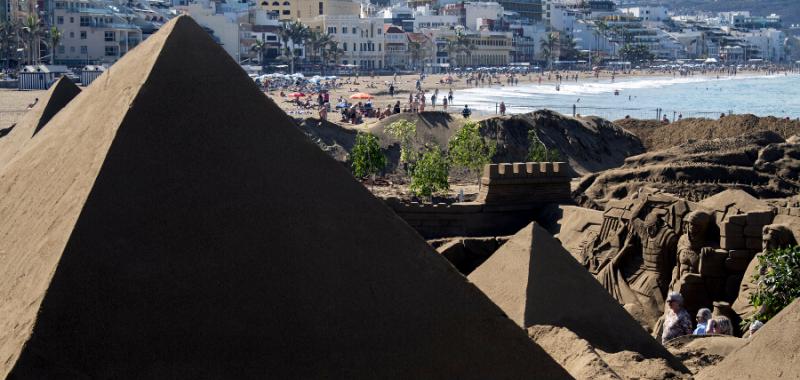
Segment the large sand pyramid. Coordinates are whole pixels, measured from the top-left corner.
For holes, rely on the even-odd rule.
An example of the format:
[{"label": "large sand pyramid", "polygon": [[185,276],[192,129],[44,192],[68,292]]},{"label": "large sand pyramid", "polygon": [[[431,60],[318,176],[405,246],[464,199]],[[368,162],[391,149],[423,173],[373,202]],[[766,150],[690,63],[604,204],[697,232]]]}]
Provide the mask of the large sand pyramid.
[{"label": "large sand pyramid", "polygon": [[29,145],[0,174],[0,378],[200,378],[304,378],[402,378],[485,379],[564,378],[568,375],[492,302],[431,249],[417,234],[291,124],[290,119],[265,97],[230,57],[193,20],[184,16],[172,21],[113,66],[52,119]]},{"label": "large sand pyramid", "polygon": [[662,346],[646,333],[636,321],[609,294],[546,230],[536,224],[532,223],[517,233],[485,262],[467,277],[499,306],[519,325],[524,328],[536,325],[549,325],[567,328],[594,346],[606,352],[634,351],[646,358],[664,358],[674,369],[685,370],[684,366]]},{"label": "large sand pyramid", "polygon": [[705,380],[718,379],[800,379],[800,299],[796,299],[788,306],[756,332],[744,346],[730,354],[721,362],[717,365],[699,373],[697,378]]},{"label": "large sand pyramid", "polygon": [[76,96],[82,91],[67,77],[65,76],[59,79],[39,100],[35,106],[24,114],[20,121],[16,124],[9,134],[0,140],[0,168],[7,164],[13,157],[26,144],[45,126],[47,122]]}]

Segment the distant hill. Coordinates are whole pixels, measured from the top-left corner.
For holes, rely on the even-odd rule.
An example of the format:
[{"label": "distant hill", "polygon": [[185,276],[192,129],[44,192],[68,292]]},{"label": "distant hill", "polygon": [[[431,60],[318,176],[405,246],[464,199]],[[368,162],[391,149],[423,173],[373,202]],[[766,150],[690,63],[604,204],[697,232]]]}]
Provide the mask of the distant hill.
[{"label": "distant hill", "polygon": [[753,14],[765,16],[774,13],[778,14],[782,16],[785,28],[792,24],[796,24],[800,23],[800,1],[796,0],[689,0],[636,0],[630,2],[640,5],[664,5],[675,11],[705,11],[718,12],[744,10],[749,11]]}]

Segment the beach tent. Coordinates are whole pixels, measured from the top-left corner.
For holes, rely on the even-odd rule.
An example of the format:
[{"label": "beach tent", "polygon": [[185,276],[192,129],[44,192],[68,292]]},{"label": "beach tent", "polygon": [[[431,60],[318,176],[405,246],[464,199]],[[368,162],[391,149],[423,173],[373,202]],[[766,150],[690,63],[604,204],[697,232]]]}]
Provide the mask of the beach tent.
[{"label": "beach tent", "polygon": [[66,66],[58,65],[33,65],[31,66],[25,66],[18,74],[19,81],[18,84],[18,89],[23,90],[42,90],[46,89],[60,77],[70,71]]},{"label": "beach tent", "polygon": [[295,127],[294,122],[273,103],[209,34],[188,16],[178,16],[119,60],[101,86],[91,85],[52,118],[29,146],[0,172],[0,247],[3,263],[0,276],[0,378],[227,379],[420,379],[569,379],[565,371],[398,216]]},{"label": "beach tent", "polygon": [[467,277],[498,305],[521,327],[526,328],[535,325],[548,325],[567,328],[595,347],[607,352],[634,351],[647,358],[662,358],[673,368],[682,371],[687,371],[683,364],[673,356],[659,343],[655,341],[601,285],[598,281],[567,252],[557,240],[538,224],[532,223],[517,233],[477,269]]}]

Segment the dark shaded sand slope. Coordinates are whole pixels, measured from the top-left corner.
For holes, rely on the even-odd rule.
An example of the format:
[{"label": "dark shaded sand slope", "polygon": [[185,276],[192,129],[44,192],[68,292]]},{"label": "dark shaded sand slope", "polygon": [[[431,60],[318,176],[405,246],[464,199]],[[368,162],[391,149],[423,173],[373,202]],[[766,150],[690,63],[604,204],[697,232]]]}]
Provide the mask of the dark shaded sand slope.
[{"label": "dark shaded sand slope", "polygon": [[431,249],[417,234],[291,124],[290,119],[266,98],[228,55],[192,19],[176,18],[122,59],[51,120],[41,132],[0,175],[0,378],[151,378],[353,378],[376,379],[403,378],[480,379],[568,378],[566,373],[492,302]]}]

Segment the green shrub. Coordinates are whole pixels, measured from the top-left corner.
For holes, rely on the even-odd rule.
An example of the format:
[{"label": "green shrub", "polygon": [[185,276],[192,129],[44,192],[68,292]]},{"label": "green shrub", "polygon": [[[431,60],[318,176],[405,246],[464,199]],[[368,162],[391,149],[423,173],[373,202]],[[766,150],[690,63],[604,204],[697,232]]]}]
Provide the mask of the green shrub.
[{"label": "green shrub", "polygon": [[416,153],[413,149],[413,141],[416,135],[416,124],[406,120],[400,120],[391,124],[385,128],[385,132],[399,140],[401,151],[400,162],[408,164],[413,163],[416,159]]},{"label": "green shrub", "polygon": [[773,317],[794,300],[800,297],[800,246],[769,250],[764,254],[759,256],[758,273],[753,277],[757,286],[750,298],[750,302],[758,311],[751,320],[758,320],[765,322]]},{"label": "green shrub", "polygon": [[411,174],[411,182],[409,188],[416,196],[429,197],[435,193],[449,189],[448,175],[449,171],[449,162],[445,156],[438,147],[429,147],[419,160],[415,163],[414,168]]},{"label": "green shrub", "polygon": [[472,172],[478,172],[478,175],[485,164],[489,164],[496,151],[496,144],[493,142],[487,142],[480,134],[478,122],[469,121],[457,132],[452,136],[448,144],[448,155],[453,166],[460,167]]},{"label": "green shrub", "polygon": [[377,137],[368,133],[358,133],[351,155],[353,175],[357,178],[362,178],[370,175],[379,173],[385,168],[387,161],[381,150]]}]

